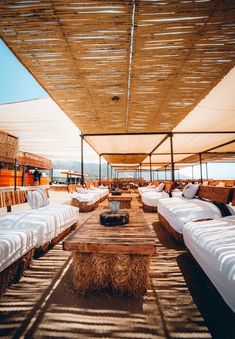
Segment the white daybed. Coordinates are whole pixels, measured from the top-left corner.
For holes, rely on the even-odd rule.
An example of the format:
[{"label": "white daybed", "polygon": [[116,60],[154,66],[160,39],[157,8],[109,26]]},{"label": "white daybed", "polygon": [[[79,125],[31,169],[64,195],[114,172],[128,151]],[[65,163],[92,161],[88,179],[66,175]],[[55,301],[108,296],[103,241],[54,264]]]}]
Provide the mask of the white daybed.
[{"label": "white daybed", "polygon": [[151,191],[156,189],[156,186],[154,185],[147,185],[149,186],[140,187],[139,186],[138,191],[140,195],[140,197],[143,193]]},{"label": "white daybed", "polygon": [[[214,204],[210,201],[201,200],[197,197],[192,199],[187,199],[182,196],[173,198],[159,199],[158,204],[158,213],[159,219],[162,224],[178,242],[183,243],[183,237],[182,237],[184,225],[188,222],[204,219],[217,219],[222,217],[220,209]],[[230,189],[215,187],[199,186],[198,196],[201,198],[208,198],[212,194],[214,200],[219,202],[228,203],[229,193]],[[231,208],[231,214],[235,213]],[[222,192],[221,193],[221,189],[227,190]]]},{"label": "white daybed", "polygon": [[63,204],[51,204],[40,208],[24,212],[14,213],[9,213],[0,219],[0,234],[3,229],[5,229],[13,231],[18,230],[30,230],[34,232],[35,242],[36,240],[35,247],[39,248],[44,245],[52,242],[54,238],[55,238],[76,223],[79,217],[79,209],[75,207]]},{"label": "white daybed", "polygon": [[[28,203],[35,209],[18,213],[9,213],[0,218],[0,236],[2,241],[0,244],[0,260],[2,264],[0,267],[2,271],[0,274],[0,289],[2,291],[10,284],[23,274],[22,263],[27,262],[24,257],[33,247],[33,254],[36,259],[39,256],[49,249],[59,241],[73,229],[75,228],[79,217],[79,209],[70,205],[60,204],[53,204],[40,207],[39,205],[49,203],[44,191],[40,190],[41,191],[30,192],[28,195]],[[9,241],[5,240],[6,236]],[[19,269],[21,273],[18,273]]]},{"label": "white daybed", "polygon": [[36,241],[34,236],[34,232],[30,230],[0,230],[0,294],[5,291],[5,290],[10,284],[18,282],[23,274],[24,270],[29,267],[31,262]]},{"label": "white daybed", "polygon": [[142,199],[143,210],[146,212],[157,212],[158,210],[157,208],[159,199],[169,198],[169,193],[171,192],[172,188],[172,183],[168,183],[164,184],[165,183],[161,183],[154,189],[152,189],[141,193],[141,201]]},{"label": "white daybed", "polygon": [[235,313],[235,215],[217,220],[213,220],[200,222],[191,222],[184,225],[183,234],[185,244],[198,263],[217,289],[225,301]]},{"label": "white daybed", "polygon": [[95,188],[91,189],[78,189],[78,192],[72,193],[72,199],[71,204],[74,206],[79,207],[80,212],[88,212],[93,211],[97,206],[98,208],[98,203],[103,201],[108,196],[109,190],[105,188]]}]

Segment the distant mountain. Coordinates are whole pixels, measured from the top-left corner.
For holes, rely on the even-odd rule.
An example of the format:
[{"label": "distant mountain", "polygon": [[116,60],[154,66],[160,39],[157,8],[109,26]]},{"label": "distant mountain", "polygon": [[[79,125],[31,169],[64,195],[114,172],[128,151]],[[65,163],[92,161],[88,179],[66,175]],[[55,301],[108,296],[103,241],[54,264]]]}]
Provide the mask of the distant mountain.
[{"label": "distant mountain", "polygon": [[[53,163],[53,169],[64,170],[68,170],[81,173],[81,163],[80,161],[58,160],[54,160]],[[97,163],[84,163],[84,173],[88,175],[91,178],[98,178],[99,172],[99,164]],[[123,172],[119,174],[119,177],[134,177],[134,173],[132,172]],[[102,177],[107,177],[107,166],[106,164],[102,164],[101,168],[102,172]],[[164,171],[160,171],[158,175],[159,180],[163,180],[165,179],[165,175]],[[181,173],[180,174],[180,179],[186,180],[191,178],[190,177]],[[146,180],[149,180],[149,173],[147,172],[142,173],[142,174]],[[171,175],[169,170],[167,173],[167,180],[170,180]],[[156,170],[154,173],[154,179],[157,180],[157,175]],[[175,178],[178,179],[178,171],[176,171]],[[110,168],[109,170],[109,178],[110,176]],[[113,170],[113,178],[115,174]]]},{"label": "distant mountain", "polygon": [[[68,170],[81,173],[81,162],[79,161],[58,160],[55,160],[51,163],[53,163],[53,169],[64,170]],[[91,163],[84,163],[84,173],[88,175],[89,177],[94,178],[98,177],[99,173],[99,164]],[[106,164],[102,164],[101,166],[102,176],[105,177],[107,176],[107,166]],[[109,171],[109,176],[110,174],[110,169]]]}]

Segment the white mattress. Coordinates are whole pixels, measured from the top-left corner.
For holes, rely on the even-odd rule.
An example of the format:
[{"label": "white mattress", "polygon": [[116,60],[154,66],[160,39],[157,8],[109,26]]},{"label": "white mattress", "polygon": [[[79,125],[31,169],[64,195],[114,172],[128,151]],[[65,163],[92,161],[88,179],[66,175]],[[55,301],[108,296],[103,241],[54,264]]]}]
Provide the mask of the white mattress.
[{"label": "white mattress", "polygon": [[154,186],[147,186],[143,187],[139,187],[138,190],[139,194],[141,195],[145,192],[151,191],[156,189],[156,187]]},{"label": "white mattress", "polygon": [[155,191],[150,191],[144,192],[141,196],[142,202],[146,205],[154,207],[157,207],[159,199],[169,198],[169,194],[163,191],[161,192],[157,192],[154,190]]},{"label": "white mattress", "polygon": [[65,229],[73,224],[78,220],[79,216],[79,209],[75,207],[63,204],[51,204],[38,209],[25,212],[15,213],[9,213],[0,219],[0,230],[5,229],[14,231],[17,230],[29,230],[33,231],[36,243],[36,248],[48,242],[53,238],[60,233]]},{"label": "white mattress", "polygon": [[94,189],[89,189],[88,192],[91,193],[95,193],[99,194],[100,198],[104,198],[103,197],[108,195],[109,194],[109,190],[106,188],[96,188]]},{"label": "white mattress", "polygon": [[219,220],[206,221],[202,222],[191,222],[185,225],[183,233],[185,244],[201,267],[215,286],[225,301],[235,313],[235,217],[226,217]]},{"label": "white mattress", "polygon": [[90,205],[95,203],[100,200],[100,194],[95,192],[93,193],[94,192],[90,192],[88,193],[83,194],[81,193],[72,193],[72,198],[74,198],[81,202],[86,202]]},{"label": "white mattress", "polygon": [[200,219],[204,219],[208,218],[215,219],[221,218],[221,214],[219,209],[216,206],[209,202],[204,201],[197,199],[186,199],[182,197],[159,199],[158,206],[158,211],[168,222],[177,232],[182,234],[184,225],[188,222],[193,221]]},{"label": "white mattress", "polygon": [[18,230],[20,231],[12,230],[0,230],[0,272],[2,271],[28,252],[31,248],[35,247],[35,240],[34,233],[30,230]]}]

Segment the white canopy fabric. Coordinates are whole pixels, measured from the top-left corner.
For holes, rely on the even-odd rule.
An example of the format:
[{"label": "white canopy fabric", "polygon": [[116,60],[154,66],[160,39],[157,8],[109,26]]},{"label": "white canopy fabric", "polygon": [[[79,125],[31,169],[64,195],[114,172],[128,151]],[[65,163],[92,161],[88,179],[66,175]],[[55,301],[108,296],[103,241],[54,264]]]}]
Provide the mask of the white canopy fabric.
[{"label": "white canopy fabric", "polygon": [[[81,148],[80,131],[51,98],[46,98],[8,104],[1,104],[0,107],[0,130],[4,131],[19,137],[19,142],[20,150],[35,153],[51,159],[67,159],[80,160]],[[90,146],[84,143],[84,157],[86,161],[98,160],[98,157],[94,150],[92,150]]]},{"label": "white canopy fabric", "polygon": [[[140,163],[146,158],[146,154],[151,152],[160,142],[167,135],[163,134],[164,135],[121,135],[101,136],[103,135],[95,136],[85,136],[85,140],[100,154],[103,154],[103,157],[109,162],[113,164],[118,162],[125,163]],[[127,154],[125,153],[129,153],[133,155],[131,155],[123,157],[123,154]]]},{"label": "white canopy fabric", "polygon": [[154,148],[166,135],[121,135],[105,136],[99,135],[101,136],[85,136],[85,140],[95,148],[99,154],[114,153],[119,153],[123,154],[128,153],[147,153],[151,152]]},{"label": "white canopy fabric", "polygon": [[[1,130],[17,136],[20,142],[20,150],[35,153],[51,159],[67,159],[80,160],[80,151],[81,143],[79,135],[80,131],[56,104],[51,98],[39,99],[22,102],[0,105],[0,112]],[[172,132],[192,132],[235,131],[235,102],[234,98],[235,80],[235,69],[234,67],[221,81],[178,125]],[[116,156],[110,156],[105,158],[112,164],[122,163],[138,164],[142,161],[147,164],[149,163],[149,157],[144,154],[151,152],[163,139],[166,135],[154,135],[129,135],[107,136],[86,136],[85,138],[94,149],[100,154],[120,154],[120,157]],[[174,154],[174,162],[180,161],[183,163],[185,158],[190,157],[191,154],[205,151],[216,146],[218,146],[235,139],[235,133],[231,134],[222,133],[220,134],[176,134],[173,138],[173,148],[175,153],[190,153],[188,154]],[[156,165],[163,163],[170,163],[170,141],[169,138],[157,148],[152,157],[152,163]],[[98,161],[98,156],[91,147],[84,143],[84,161]],[[218,148],[213,151],[229,152],[235,152],[235,143]],[[129,155],[124,157],[121,154],[133,154],[134,156]],[[224,160],[228,162],[229,158]]]}]

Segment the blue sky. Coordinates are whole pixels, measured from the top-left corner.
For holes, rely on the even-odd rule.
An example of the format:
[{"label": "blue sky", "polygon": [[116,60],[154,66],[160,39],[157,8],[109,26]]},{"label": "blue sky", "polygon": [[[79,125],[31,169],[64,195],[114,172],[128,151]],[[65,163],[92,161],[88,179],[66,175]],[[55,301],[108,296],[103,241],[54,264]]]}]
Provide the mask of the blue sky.
[{"label": "blue sky", "polygon": [[48,95],[33,77],[17,59],[10,51],[2,40],[0,38],[0,103],[5,103],[21,101],[39,98],[43,98],[48,97]]}]

